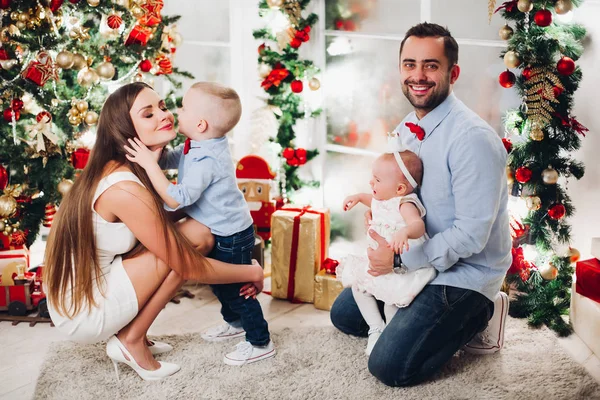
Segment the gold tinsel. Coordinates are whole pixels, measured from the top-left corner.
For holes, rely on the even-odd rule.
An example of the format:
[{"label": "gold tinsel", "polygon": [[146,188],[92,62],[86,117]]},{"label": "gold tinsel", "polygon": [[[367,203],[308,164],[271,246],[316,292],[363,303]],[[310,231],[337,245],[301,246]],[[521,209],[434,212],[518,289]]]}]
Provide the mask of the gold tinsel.
[{"label": "gold tinsel", "polygon": [[288,15],[291,25],[298,28],[299,24],[299,20],[301,19],[301,6],[297,0],[285,0],[283,7],[283,11]]},{"label": "gold tinsel", "polygon": [[496,1],[497,0],[488,0],[488,15],[489,19],[488,23],[490,24],[494,12]]},{"label": "gold tinsel", "polygon": [[525,82],[527,99],[526,101],[527,109],[527,114],[533,125],[542,128],[546,126],[552,119],[552,115],[555,111],[552,103],[559,103],[555,96],[553,88],[558,87],[564,90],[564,87],[557,76],[551,72],[549,68],[537,67],[531,68],[531,77]]}]

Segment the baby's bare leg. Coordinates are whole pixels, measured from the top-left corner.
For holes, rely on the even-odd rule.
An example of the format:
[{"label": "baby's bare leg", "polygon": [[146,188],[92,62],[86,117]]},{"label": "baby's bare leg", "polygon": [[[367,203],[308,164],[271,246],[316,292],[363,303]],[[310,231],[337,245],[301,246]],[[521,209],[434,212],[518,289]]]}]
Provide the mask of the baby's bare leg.
[{"label": "baby's bare leg", "polygon": [[192,218],[188,217],[177,224],[179,231],[193,244],[196,249],[206,256],[212,250],[215,241],[214,237],[209,228]]}]

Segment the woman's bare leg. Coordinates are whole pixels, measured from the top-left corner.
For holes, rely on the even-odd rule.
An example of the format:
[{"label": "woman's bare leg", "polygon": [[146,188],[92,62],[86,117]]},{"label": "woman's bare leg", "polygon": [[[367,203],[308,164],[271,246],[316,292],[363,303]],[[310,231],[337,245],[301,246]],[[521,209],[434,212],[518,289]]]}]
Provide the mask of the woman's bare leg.
[{"label": "woman's bare leg", "polygon": [[146,344],[146,333],[160,312],[175,294],[182,285],[184,281],[179,274],[169,268],[165,263],[157,259],[152,253],[148,252],[134,258],[123,261],[124,268],[134,287],[138,301],[139,311],[135,318],[116,335],[142,368],[153,370],[160,367],[159,363],[154,359]]}]

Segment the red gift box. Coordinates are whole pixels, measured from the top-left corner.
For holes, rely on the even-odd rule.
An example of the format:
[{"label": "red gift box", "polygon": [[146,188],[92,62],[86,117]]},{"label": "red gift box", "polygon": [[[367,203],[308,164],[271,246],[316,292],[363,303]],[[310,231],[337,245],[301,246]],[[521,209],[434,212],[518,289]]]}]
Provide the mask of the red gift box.
[{"label": "red gift box", "polygon": [[135,25],[132,29],[126,40],[125,45],[138,44],[145,46],[150,38],[152,31],[151,29],[140,25]]},{"label": "red gift box", "polygon": [[590,259],[588,260],[576,262],[576,292],[597,302],[600,303],[600,260],[596,259]]}]

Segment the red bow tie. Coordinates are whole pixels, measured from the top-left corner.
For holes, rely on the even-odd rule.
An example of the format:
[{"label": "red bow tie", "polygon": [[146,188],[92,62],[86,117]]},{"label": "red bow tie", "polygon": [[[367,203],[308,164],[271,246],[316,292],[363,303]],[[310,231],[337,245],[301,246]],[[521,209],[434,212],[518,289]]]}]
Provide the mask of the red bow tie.
[{"label": "red bow tie", "polygon": [[184,143],[184,145],[183,154],[186,155],[189,151],[191,147],[191,140],[188,138],[187,138]]},{"label": "red bow tie", "polygon": [[418,140],[422,141],[425,137],[425,132],[422,127],[421,127],[416,124],[409,122],[408,122],[404,124],[409,128],[411,132],[415,134],[418,139]]}]

